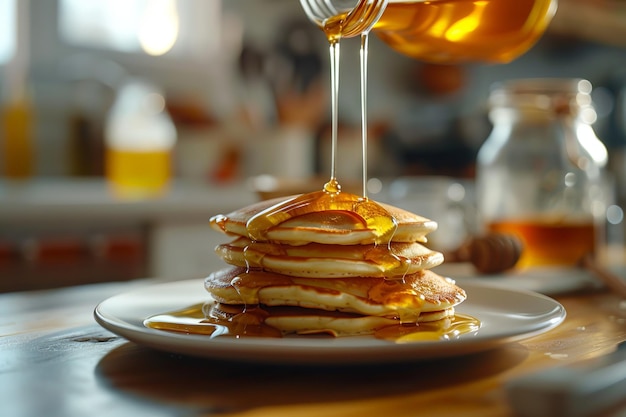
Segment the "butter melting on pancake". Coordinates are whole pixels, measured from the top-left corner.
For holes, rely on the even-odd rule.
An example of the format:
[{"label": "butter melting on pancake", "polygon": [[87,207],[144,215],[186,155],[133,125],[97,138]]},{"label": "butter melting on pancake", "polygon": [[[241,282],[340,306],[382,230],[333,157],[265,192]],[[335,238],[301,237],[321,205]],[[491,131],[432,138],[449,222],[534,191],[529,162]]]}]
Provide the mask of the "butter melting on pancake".
[{"label": "butter melting on pancake", "polygon": [[256,270],[248,270],[238,267],[229,267],[213,273],[205,279],[205,289],[220,303],[235,305],[297,306],[305,308],[361,314],[367,316],[386,317],[406,323],[415,323],[442,316],[436,312],[448,311],[443,316],[449,315],[451,309],[466,299],[466,293],[450,279],[444,278],[431,271],[423,271],[405,276],[403,280],[393,280],[365,277],[321,279],[296,277]]},{"label": "butter melting on pancake", "polygon": [[[351,245],[375,243],[377,237],[375,231],[369,228],[363,218],[356,214],[347,210],[327,210],[307,213],[290,218],[266,231],[266,240],[293,245],[300,245],[312,243]],[[402,209],[382,203],[377,203],[389,213],[397,223],[397,228],[392,237],[392,242],[426,242],[426,235],[437,229],[437,223]],[[225,215],[218,215],[211,218],[210,223],[212,228],[226,234],[249,237],[247,227],[248,221],[260,213],[288,199],[283,197],[253,204]]]},{"label": "butter melting on pancake", "polygon": [[221,244],[216,247],[216,253],[227,263],[238,266],[245,266],[294,276],[324,278],[353,277],[385,277],[389,278],[400,277],[437,266],[443,262],[443,254],[433,251],[418,243],[392,242],[388,245],[333,245],[314,243],[298,246],[283,245],[269,242],[253,242],[247,238],[241,237],[228,244]]}]

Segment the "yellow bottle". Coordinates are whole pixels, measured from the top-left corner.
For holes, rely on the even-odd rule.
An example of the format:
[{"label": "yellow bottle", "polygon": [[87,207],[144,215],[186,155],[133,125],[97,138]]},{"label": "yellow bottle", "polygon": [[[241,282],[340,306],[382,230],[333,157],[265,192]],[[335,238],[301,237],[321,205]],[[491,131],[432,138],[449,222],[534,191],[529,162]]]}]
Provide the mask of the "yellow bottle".
[{"label": "yellow bottle", "polygon": [[171,156],[176,140],[176,130],[172,121],[165,109],[165,99],[156,87],[142,81],[133,80],[122,88],[109,114],[105,129],[106,152],[105,157],[105,173],[111,189],[115,195],[124,198],[140,199],[158,196],[166,192],[172,175]]},{"label": "yellow bottle", "polygon": [[3,157],[2,164],[4,177],[11,179],[23,179],[32,176],[34,170],[32,133],[33,113],[32,108],[26,100],[8,101],[1,109],[1,122],[2,131],[0,137],[0,142],[2,146],[0,153]]}]

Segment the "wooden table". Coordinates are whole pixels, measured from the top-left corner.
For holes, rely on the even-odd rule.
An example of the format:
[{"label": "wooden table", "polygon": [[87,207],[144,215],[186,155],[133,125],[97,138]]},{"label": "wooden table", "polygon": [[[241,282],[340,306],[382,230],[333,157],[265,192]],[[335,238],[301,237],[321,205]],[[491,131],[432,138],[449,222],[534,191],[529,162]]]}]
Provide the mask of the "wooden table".
[{"label": "wooden table", "polygon": [[256,365],[213,361],[157,352],[124,340],[98,326],[92,318],[92,310],[98,302],[112,295],[156,282],[143,280],[120,283],[100,284],[44,291],[0,295],[0,415],[13,417],[26,416],[203,416],[218,415],[222,417],[339,416],[511,416],[515,414],[508,404],[504,384],[515,377],[542,369],[576,362],[610,352],[626,338],[626,302],[607,292],[572,293],[556,297],[567,309],[568,315],[563,324],[546,334],[480,354],[418,363],[338,367]]}]

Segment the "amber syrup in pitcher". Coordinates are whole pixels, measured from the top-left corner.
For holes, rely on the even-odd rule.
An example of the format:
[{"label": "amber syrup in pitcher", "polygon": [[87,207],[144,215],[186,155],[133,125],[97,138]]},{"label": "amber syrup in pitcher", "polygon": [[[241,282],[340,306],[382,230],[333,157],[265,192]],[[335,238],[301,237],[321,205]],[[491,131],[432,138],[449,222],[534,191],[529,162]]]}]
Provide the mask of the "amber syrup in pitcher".
[{"label": "amber syrup in pitcher", "polygon": [[383,14],[374,27],[374,33],[393,49],[408,56],[426,61],[447,63],[473,61],[504,63],[509,62],[528,50],[545,31],[556,10],[556,0],[435,0],[431,1],[417,0],[390,0]]}]

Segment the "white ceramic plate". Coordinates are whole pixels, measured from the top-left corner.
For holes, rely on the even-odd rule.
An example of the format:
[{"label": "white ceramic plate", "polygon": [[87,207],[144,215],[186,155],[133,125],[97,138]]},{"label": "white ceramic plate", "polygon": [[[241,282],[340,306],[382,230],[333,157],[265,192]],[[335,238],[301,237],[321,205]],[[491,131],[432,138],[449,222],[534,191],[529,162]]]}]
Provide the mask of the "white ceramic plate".
[{"label": "white ceramic plate", "polygon": [[202,280],[189,280],[156,285],[111,297],[98,305],[94,313],[98,323],[114,333],[138,344],[165,351],[202,357],[243,361],[260,362],[315,364],[412,361],[468,354],[493,348],[501,344],[520,340],[543,333],[555,327],[564,320],[566,313],[562,305],[549,297],[533,292],[495,287],[481,282],[464,282],[463,286],[469,298],[457,308],[457,312],[478,318],[481,322],[481,327],[477,332],[465,334],[456,339],[424,342],[398,343],[378,339],[368,336],[334,338],[297,336],[281,338],[239,338],[221,337],[211,338],[207,336],[170,332],[148,328],[143,325],[143,320],[150,316],[180,309],[210,300],[210,296],[204,292]]}]

